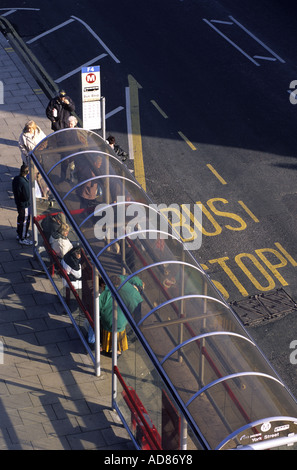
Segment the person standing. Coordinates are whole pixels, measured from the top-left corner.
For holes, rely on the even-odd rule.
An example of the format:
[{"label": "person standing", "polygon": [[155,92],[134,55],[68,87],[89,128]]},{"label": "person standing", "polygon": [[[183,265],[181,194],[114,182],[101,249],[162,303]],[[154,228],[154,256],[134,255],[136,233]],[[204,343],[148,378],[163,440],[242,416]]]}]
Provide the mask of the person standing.
[{"label": "person standing", "polygon": [[76,117],[72,115],[70,115],[67,122],[67,127],[69,128],[73,128],[77,127],[78,123],[78,121]]},{"label": "person standing", "polygon": [[60,212],[57,213],[52,215],[51,214],[47,214],[43,220],[42,220],[40,225],[47,240],[49,240],[52,234],[59,230],[61,226],[61,225],[66,224],[66,218],[64,213]]},{"label": "person standing", "polygon": [[[29,120],[25,125],[21,134],[19,138],[18,145],[21,152],[21,156],[22,160],[25,165],[29,166],[29,154],[46,136],[39,126],[33,120]],[[47,200],[49,197],[49,190],[45,182],[38,171],[35,168],[35,189],[37,198],[42,198]]]},{"label": "person standing", "polygon": [[77,171],[80,181],[87,181],[78,187],[77,192],[81,202],[81,208],[87,209],[94,208],[99,204],[98,197],[100,194],[101,188],[95,176],[99,176],[102,163],[103,160],[101,156],[97,156],[93,162],[82,161],[80,165],[78,165]]},{"label": "person standing", "polygon": [[21,245],[31,245],[34,243],[32,241],[27,239],[28,235],[28,231],[30,223],[30,216],[29,212],[30,204],[30,191],[29,182],[27,176],[29,172],[29,168],[26,164],[22,164],[20,171],[20,174],[14,178],[12,183],[12,187],[14,198],[18,213],[17,220],[17,237]]},{"label": "person standing", "polygon": [[[112,343],[113,306],[113,298],[109,288],[106,286],[99,298],[99,306],[102,335],[102,350],[107,353],[111,351]],[[144,287],[142,280],[138,277],[134,276],[119,289],[119,294],[125,304],[137,323],[141,317],[141,304],[143,300],[140,292]],[[126,330],[127,320],[122,310],[117,305],[117,335],[118,349],[117,354],[119,355],[128,349],[128,344]],[[117,290],[126,277],[122,275],[112,275],[110,279]]]},{"label": "person standing", "polygon": [[28,155],[46,136],[39,126],[33,120],[29,120],[25,125],[21,134],[19,138],[18,145],[20,149],[22,161],[27,165],[29,165],[29,159]]},{"label": "person standing", "polygon": [[[119,291],[119,294],[132,315],[136,323],[140,321],[142,316],[141,313],[141,306],[143,301],[142,292],[144,288],[144,284],[142,280],[138,276],[134,276],[127,282],[123,285]],[[126,276],[122,275],[117,276],[113,275],[111,279],[115,287],[118,289],[120,285],[126,278]]]},{"label": "person standing", "polygon": [[49,242],[50,243],[53,250],[54,250],[58,257],[62,259],[65,255],[68,252],[74,247],[68,237],[69,233],[69,225],[67,224],[61,224],[58,230],[53,233],[50,237]]},{"label": "person standing", "polygon": [[68,124],[68,120],[70,116],[75,110],[75,105],[72,99],[68,96],[67,96],[65,91],[61,90],[57,96],[50,100],[46,109],[46,115],[51,122],[51,127],[53,131],[55,131],[69,127]]},{"label": "person standing", "polygon": [[117,144],[116,145],[115,137],[111,135],[109,135],[107,139],[107,142],[110,146],[115,152],[117,156],[121,157],[122,162],[126,161],[129,155]]},{"label": "person standing", "polygon": [[[113,298],[109,289],[106,285],[104,291],[100,294],[99,301],[100,320],[102,339],[101,337],[102,345],[101,350],[107,353],[111,353],[112,343],[112,336],[113,314]],[[117,354],[119,355],[128,349],[128,344],[126,332],[127,319],[122,311],[118,305],[117,308],[117,337],[118,349]]]},{"label": "person standing", "polygon": [[[66,160],[62,160],[61,165],[61,182],[65,181],[68,168],[69,168],[70,175],[69,179],[72,183],[74,180],[74,174],[75,168],[74,159],[72,158],[71,160],[67,159]],[[66,128],[76,128],[78,124],[78,121],[76,117],[72,115],[70,115],[67,120],[67,124]],[[77,145],[78,141],[76,133],[72,134],[70,134],[67,140],[69,140],[69,145]],[[66,156],[68,155],[68,151],[65,155]],[[62,153],[60,157],[64,156]]]},{"label": "person standing", "polygon": [[[69,251],[65,254],[61,262],[61,266],[65,271],[69,278],[74,288],[77,290],[82,288],[82,278],[81,255],[81,249],[79,246],[75,246]],[[66,279],[62,278],[62,282],[65,287],[69,287],[67,282]]]}]

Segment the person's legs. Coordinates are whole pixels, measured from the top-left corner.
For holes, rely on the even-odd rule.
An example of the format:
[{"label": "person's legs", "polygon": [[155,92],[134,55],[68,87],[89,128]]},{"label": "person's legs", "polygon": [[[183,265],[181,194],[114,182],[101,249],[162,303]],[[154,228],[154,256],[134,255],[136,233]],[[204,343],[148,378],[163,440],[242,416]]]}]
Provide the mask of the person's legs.
[{"label": "person's legs", "polygon": [[17,232],[19,240],[22,240],[23,238],[23,230],[25,218],[25,208],[19,207],[16,209],[18,210],[17,223]]},{"label": "person's legs", "polygon": [[17,228],[17,233],[19,241],[20,244],[25,245],[32,245],[33,243],[32,241],[27,239],[29,226],[30,224],[30,219],[29,208],[22,208],[18,207]]},{"label": "person's legs", "polygon": [[30,224],[30,213],[29,208],[25,208],[25,214],[23,228],[23,239],[26,239],[27,237],[28,231]]}]

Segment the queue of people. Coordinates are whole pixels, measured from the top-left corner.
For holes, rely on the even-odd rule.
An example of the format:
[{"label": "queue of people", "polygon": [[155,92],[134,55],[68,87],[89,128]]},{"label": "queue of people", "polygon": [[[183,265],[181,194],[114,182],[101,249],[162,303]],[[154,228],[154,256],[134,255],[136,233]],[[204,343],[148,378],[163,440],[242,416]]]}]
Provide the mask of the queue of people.
[{"label": "queue of people", "polygon": [[[12,180],[12,188],[17,211],[17,239],[21,245],[31,246],[33,242],[29,240],[30,210],[30,189],[29,174],[30,168],[29,153],[47,136],[34,120],[30,120],[25,124],[18,141],[22,163],[19,174]],[[54,215],[47,215],[41,223],[43,232],[50,245],[60,260],[61,264],[74,288],[78,290],[82,288],[81,247],[73,245],[69,238],[69,226],[63,213],[59,212]],[[75,110],[75,103],[62,89],[57,96],[50,100],[46,109],[46,115],[51,123],[51,129],[55,132],[61,129],[72,128],[78,126],[78,120],[73,114]],[[99,299],[100,307],[100,317],[102,336],[102,343],[101,350],[107,353],[111,351],[112,337],[113,299],[110,291],[105,285]],[[126,283],[121,290],[124,302],[137,319],[140,315],[142,298],[141,293],[143,286],[139,277]],[[81,186],[79,195],[82,207],[87,208],[94,206],[100,187],[95,179]],[[117,313],[118,354],[128,349],[126,330],[127,320],[119,306]],[[50,191],[37,169],[34,175],[35,193],[36,197],[49,200]],[[95,161],[93,170],[84,164],[78,169],[80,176],[89,179],[95,176],[102,163],[102,156]],[[114,137],[110,135],[107,139],[107,142],[122,161],[126,160],[128,155],[116,142]],[[112,281],[117,288],[123,280],[124,276],[113,276]],[[94,332],[90,329],[89,340],[90,344],[94,342]],[[61,170],[61,175],[66,178],[67,167],[68,163]],[[66,279],[62,278],[63,285],[67,285]]]},{"label": "queue of people", "polygon": [[[18,214],[17,219],[17,239],[20,244],[29,246],[34,243],[29,239],[30,211],[29,162],[29,153],[47,136],[34,120],[29,120],[25,125],[19,137],[18,144],[21,154],[21,158],[22,164],[20,170],[20,174],[13,179],[12,186],[14,198]],[[66,95],[65,91],[61,90],[58,95],[50,101],[46,109],[46,115],[50,120],[54,131],[67,127],[75,127],[77,124],[77,118],[71,114],[75,111],[75,105],[72,99]],[[35,194],[36,198],[48,201],[50,206],[52,206],[52,201],[49,189],[37,169],[34,175]]]},{"label": "queue of people", "polygon": [[[30,168],[29,153],[47,136],[34,120],[29,120],[25,125],[18,139],[18,146],[20,150],[22,163],[19,174],[13,179],[12,186],[15,204],[18,212],[17,219],[17,239],[20,244],[29,246],[34,243],[29,239],[30,235],[29,231],[30,221],[30,197],[29,174]],[[75,104],[71,98],[67,96],[65,91],[61,90],[58,95],[50,101],[46,109],[46,114],[52,123],[51,126],[54,131],[68,127],[75,127],[77,124],[77,118],[71,114],[75,111]],[[34,175],[35,194],[36,198],[48,201],[51,208],[52,201],[49,189],[37,169]],[[63,234],[61,239],[65,238]]]}]

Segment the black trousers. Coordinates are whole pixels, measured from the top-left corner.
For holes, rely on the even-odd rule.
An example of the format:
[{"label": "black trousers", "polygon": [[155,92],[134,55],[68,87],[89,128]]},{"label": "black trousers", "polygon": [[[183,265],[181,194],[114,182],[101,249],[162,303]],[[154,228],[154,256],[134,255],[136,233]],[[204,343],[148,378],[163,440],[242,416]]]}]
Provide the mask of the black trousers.
[{"label": "black trousers", "polygon": [[18,235],[21,240],[27,237],[27,235],[30,223],[30,213],[29,208],[17,207],[18,212],[17,221],[17,233]]}]

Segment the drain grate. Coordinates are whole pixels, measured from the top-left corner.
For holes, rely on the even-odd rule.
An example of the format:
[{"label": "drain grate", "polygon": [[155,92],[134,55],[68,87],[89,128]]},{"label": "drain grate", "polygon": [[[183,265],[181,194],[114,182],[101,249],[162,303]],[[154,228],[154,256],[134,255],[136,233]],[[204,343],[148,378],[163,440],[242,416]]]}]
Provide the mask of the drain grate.
[{"label": "drain grate", "polygon": [[267,293],[263,293],[249,297],[250,298],[244,300],[231,302],[230,305],[245,326],[253,327],[254,326],[258,326],[283,317],[294,311],[297,311],[297,305],[294,300],[290,297],[284,289],[281,288]]}]

